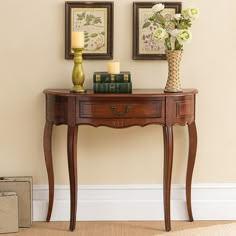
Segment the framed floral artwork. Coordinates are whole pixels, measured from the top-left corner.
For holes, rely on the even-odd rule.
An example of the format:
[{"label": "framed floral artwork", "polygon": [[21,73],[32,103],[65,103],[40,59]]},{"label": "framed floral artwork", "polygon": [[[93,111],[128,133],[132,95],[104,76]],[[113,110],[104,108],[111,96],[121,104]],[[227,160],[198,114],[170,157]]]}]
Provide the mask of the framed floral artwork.
[{"label": "framed floral artwork", "polygon": [[[158,42],[154,39],[153,34],[157,26],[153,25],[154,24],[147,20],[153,15],[152,8],[158,2],[133,2],[133,60],[164,60],[166,59],[164,42]],[[165,6],[164,13],[165,17],[170,17],[171,14],[176,14],[181,12],[182,6],[182,2],[162,2]]]},{"label": "framed floral artwork", "polygon": [[65,3],[65,59],[73,59],[73,52],[71,48],[71,33],[74,31],[84,31],[84,42],[83,59],[113,59],[113,2],[74,2],[70,1]]}]

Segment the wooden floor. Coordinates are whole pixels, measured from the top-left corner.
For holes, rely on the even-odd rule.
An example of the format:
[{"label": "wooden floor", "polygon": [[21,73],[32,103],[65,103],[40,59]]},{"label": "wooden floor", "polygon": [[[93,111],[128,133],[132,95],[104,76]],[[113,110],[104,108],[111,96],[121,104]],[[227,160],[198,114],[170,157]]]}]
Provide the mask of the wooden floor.
[{"label": "wooden floor", "polygon": [[[142,222],[129,222],[125,221],[121,222],[116,222],[77,222],[77,226],[75,231],[71,232],[68,230],[69,224],[68,222],[52,222],[48,223],[44,222],[34,222],[32,228],[20,229],[19,233],[15,234],[0,234],[2,235],[33,236],[75,236],[73,235],[82,236],[145,236],[168,235],[164,230],[164,221]],[[204,227],[213,225],[229,223],[234,221],[196,221],[192,222],[176,221],[172,221],[172,231],[176,231],[193,228]]]}]

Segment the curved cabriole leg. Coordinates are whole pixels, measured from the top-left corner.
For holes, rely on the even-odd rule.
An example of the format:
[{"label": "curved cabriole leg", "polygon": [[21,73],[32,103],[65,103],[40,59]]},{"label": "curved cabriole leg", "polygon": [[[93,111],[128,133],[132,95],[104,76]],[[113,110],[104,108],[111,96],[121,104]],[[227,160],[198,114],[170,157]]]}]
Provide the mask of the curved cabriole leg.
[{"label": "curved cabriole leg", "polygon": [[187,167],[186,186],[186,194],[187,208],[190,222],[191,221],[193,221],[192,209],[191,204],[191,190],[192,176],[195,162],[197,146],[197,132],[195,123],[194,121],[190,124],[188,124],[189,140],[189,146],[188,163]]},{"label": "curved cabriole leg", "polygon": [[53,206],[54,194],[54,176],[53,167],[52,152],[51,147],[52,139],[52,135],[53,123],[46,121],[44,132],[43,144],[44,148],[45,161],[47,170],[49,186],[49,200],[47,218],[47,222],[51,221],[50,220]]},{"label": "curved cabriole leg", "polygon": [[77,140],[78,126],[68,126],[68,133],[67,140],[68,144],[67,148],[68,160],[69,176],[70,182],[70,196],[71,200],[70,205],[70,230],[73,232],[76,226],[76,221],[77,201]]},{"label": "curved cabriole leg", "polygon": [[164,185],[163,183],[164,191],[163,189],[164,205],[165,227],[166,231],[170,231],[171,229],[170,210],[170,205],[171,185],[172,166],[173,160],[173,127],[171,126],[163,126],[164,147],[164,168],[163,179]]}]

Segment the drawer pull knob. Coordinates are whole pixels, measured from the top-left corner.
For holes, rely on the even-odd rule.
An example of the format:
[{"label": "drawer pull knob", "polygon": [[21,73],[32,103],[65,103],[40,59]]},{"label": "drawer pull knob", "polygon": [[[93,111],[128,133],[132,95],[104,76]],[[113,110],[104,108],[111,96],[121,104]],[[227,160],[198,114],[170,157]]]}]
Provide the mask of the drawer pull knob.
[{"label": "drawer pull knob", "polygon": [[110,105],[110,108],[112,111],[114,115],[121,116],[125,116],[123,115],[128,114],[129,109],[133,108],[129,105],[126,105],[125,108],[126,109],[122,112],[121,110],[120,112],[115,110],[117,109],[116,106],[112,105],[111,107]]}]

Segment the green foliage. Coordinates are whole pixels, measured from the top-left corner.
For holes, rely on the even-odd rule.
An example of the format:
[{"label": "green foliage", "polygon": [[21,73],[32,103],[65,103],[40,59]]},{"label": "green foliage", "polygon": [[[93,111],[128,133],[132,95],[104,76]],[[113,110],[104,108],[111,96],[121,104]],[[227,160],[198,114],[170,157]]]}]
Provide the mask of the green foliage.
[{"label": "green foliage", "polygon": [[98,34],[97,33],[93,33],[89,36],[93,38],[98,36]]},{"label": "green foliage", "polygon": [[150,19],[147,20],[151,21],[154,21],[155,19],[155,15],[154,15],[148,18]]},{"label": "green foliage", "polygon": [[171,41],[170,37],[169,37],[165,39],[165,45],[167,50],[171,50]]},{"label": "green foliage", "polygon": [[81,21],[85,21],[84,25],[86,26],[91,25],[96,25],[100,23],[102,23],[101,17],[97,17],[92,14],[89,14],[85,12],[80,13],[82,14],[77,14],[77,20],[83,22]]},{"label": "green foliage", "polygon": [[175,49],[177,50],[181,50],[183,47],[184,46],[180,44],[178,40],[176,40],[175,43]]},{"label": "green foliage", "polygon": [[161,25],[165,25],[166,20],[164,16],[160,14],[156,14],[156,16],[154,22],[155,22]]},{"label": "green foliage", "polygon": [[[101,37],[102,35],[104,38],[105,32],[103,31],[104,32],[90,33],[86,31],[85,30],[84,35],[85,35],[84,40],[85,43],[84,48],[89,49],[90,44],[93,38],[93,43],[97,41],[97,38]],[[105,46],[104,41],[103,43],[98,46],[97,44],[96,50],[98,50],[103,47]]]},{"label": "green foliage", "polygon": [[178,28],[181,29],[187,29],[191,27],[192,25],[191,21],[187,19],[181,19],[178,23]]},{"label": "green foliage", "polygon": [[83,20],[85,16],[85,12],[82,12],[82,14],[77,14],[77,20],[82,21]]},{"label": "green foliage", "polygon": [[142,27],[143,29],[148,27],[152,24],[150,23],[152,22],[148,21],[144,23]]}]

